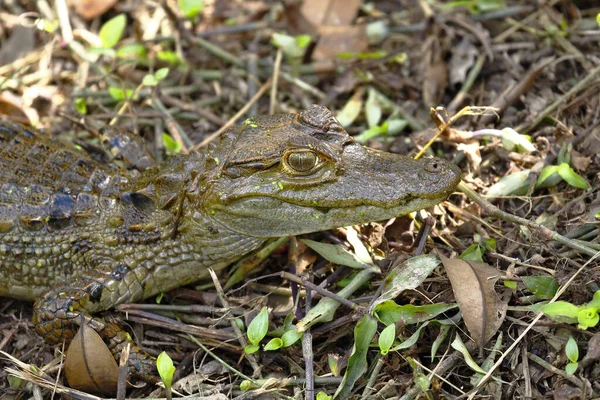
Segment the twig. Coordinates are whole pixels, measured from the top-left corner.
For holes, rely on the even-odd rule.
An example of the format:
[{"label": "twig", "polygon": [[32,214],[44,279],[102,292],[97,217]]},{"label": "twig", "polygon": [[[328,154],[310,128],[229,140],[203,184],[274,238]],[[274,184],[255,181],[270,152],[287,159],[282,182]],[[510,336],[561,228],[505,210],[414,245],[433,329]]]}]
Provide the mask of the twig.
[{"label": "twig", "polygon": [[277,98],[277,94],[279,75],[281,65],[282,57],[282,49],[278,48],[275,61],[272,79],[273,84],[271,86],[270,102],[269,113],[271,115],[275,113],[276,102]]},{"label": "twig", "polygon": [[569,375],[564,371],[555,367],[549,363],[538,356],[527,351],[527,358],[531,360],[536,363],[542,367],[555,374],[559,375],[563,378],[569,381],[578,387],[584,389],[584,383],[578,378],[573,375]]},{"label": "twig", "polygon": [[60,25],[63,40],[69,45],[73,40],[73,32],[70,24],[69,17],[69,11],[65,0],[56,0],[55,2],[56,10]]},{"label": "twig", "polygon": [[[224,308],[230,308],[230,306],[226,296],[215,272],[211,267],[208,270],[220,300]],[[243,333],[240,329],[238,323],[239,322],[236,318],[232,318],[230,321],[233,330],[242,348],[245,348],[248,344]],[[253,354],[246,354],[246,358],[249,362],[253,369],[254,373],[260,375],[260,368]]]},{"label": "twig", "polygon": [[460,182],[457,189],[461,191],[468,197],[483,208],[487,213],[491,215],[506,221],[512,222],[516,224],[525,226],[537,233],[542,237],[548,240],[553,240],[561,243],[584,254],[596,257],[597,252],[595,250],[576,241],[568,238],[537,223],[514,215],[501,210],[480,196],[466,185],[464,182]]},{"label": "twig", "polygon": [[535,119],[521,132],[526,133],[530,130],[536,126],[547,116],[551,113],[555,111],[560,105],[565,103],[568,98],[572,96],[576,93],[582,90],[589,88],[594,80],[600,75],[600,65],[593,70],[583,79],[579,81],[567,92],[561,96],[557,98],[557,100],[536,115]]},{"label": "twig", "polygon": [[312,340],[312,336],[310,331],[306,331],[302,337],[302,350],[305,362],[305,369],[306,385],[305,389],[306,393],[305,398],[307,400],[314,400],[315,396],[314,375],[313,355]]}]

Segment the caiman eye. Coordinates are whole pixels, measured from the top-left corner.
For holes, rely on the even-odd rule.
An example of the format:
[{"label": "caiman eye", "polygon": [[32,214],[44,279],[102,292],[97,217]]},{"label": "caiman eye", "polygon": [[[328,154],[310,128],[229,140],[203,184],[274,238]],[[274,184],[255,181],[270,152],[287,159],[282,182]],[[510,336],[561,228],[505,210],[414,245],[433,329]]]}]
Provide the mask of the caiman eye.
[{"label": "caiman eye", "polygon": [[301,152],[294,152],[289,154],[287,158],[287,164],[293,172],[304,173],[311,171],[317,165],[318,157],[315,153],[307,151]]}]

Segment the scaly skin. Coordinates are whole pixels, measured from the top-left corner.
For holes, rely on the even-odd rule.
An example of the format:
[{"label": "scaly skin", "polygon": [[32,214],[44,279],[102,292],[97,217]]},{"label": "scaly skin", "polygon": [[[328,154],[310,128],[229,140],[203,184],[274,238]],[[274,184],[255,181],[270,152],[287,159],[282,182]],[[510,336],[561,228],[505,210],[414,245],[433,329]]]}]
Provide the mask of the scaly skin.
[{"label": "scaly skin", "polygon": [[[139,142],[113,131],[107,131],[105,146],[109,147],[109,157],[117,155],[129,170],[39,132],[4,122],[0,124],[0,296],[35,300],[33,321],[38,332],[49,343],[69,342],[83,319],[102,336],[117,359],[129,337],[120,328],[91,315],[126,302],[135,302],[198,280],[206,276],[208,267],[220,269],[262,245],[267,238],[300,234],[394,217],[439,203],[451,193],[460,180],[460,172],[456,166],[439,159],[417,160],[365,148],[354,142],[325,107],[313,106],[298,114],[258,117],[247,120],[242,126],[231,129],[201,153],[173,157],[158,166],[139,146]],[[154,372],[144,353],[135,347],[130,362],[131,370],[145,377]]]}]

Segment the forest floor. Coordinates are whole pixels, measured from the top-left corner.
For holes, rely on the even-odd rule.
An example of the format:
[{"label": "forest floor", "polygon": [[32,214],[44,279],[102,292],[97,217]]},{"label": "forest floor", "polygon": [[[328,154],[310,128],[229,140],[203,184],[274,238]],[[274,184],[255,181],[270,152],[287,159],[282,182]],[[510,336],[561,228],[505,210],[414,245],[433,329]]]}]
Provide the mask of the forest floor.
[{"label": "forest floor", "polygon": [[[408,217],[300,237],[343,248],[347,265],[359,258],[371,273],[330,262],[330,247],[317,253],[295,237],[284,241],[231,289],[219,293],[210,281],[168,293],[148,312],[131,305],[103,315],[128,328],[137,342],[154,357],[165,350],[177,366],[173,390],[200,398],[350,398],[354,399],[523,398],[583,399],[600,397],[600,262],[595,258],[600,250],[600,9],[594,1],[545,0],[536,2],[511,0],[415,1],[306,0],[302,1],[176,0],[13,0],[0,2],[0,116],[81,143],[99,143],[93,131],[109,124],[142,136],[159,161],[171,153],[201,150],[225,129],[255,115],[297,112],[313,104],[326,105],[355,140],[380,150],[414,156],[421,151],[455,162],[463,171],[461,189],[430,211],[435,220],[422,252],[415,249],[423,219]],[[0,302],[0,350],[41,369],[52,379],[67,385],[56,360],[59,352],[42,341],[31,327],[31,303],[4,298]],[[305,312],[344,287],[352,287],[351,306],[341,305],[330,320],[314,324],[297,343],[270,342],[276,349],[264,349],[269,340],[293,329]],[[0,399],[30,397],[35,386],[12,377],[0,369]],[[252,355],[244,351],[248,335],[236,336],[233,325],[252,331],[252,320],[267,322],[270,333]],[[149,383],[129,390],[128,397],[165,397],[165,390]],[[279,273],[294,265],[298,283]],[[0,367],[15,366],[2,358]],[[218,279],[224,285],[228,278],[224,272]]]}]

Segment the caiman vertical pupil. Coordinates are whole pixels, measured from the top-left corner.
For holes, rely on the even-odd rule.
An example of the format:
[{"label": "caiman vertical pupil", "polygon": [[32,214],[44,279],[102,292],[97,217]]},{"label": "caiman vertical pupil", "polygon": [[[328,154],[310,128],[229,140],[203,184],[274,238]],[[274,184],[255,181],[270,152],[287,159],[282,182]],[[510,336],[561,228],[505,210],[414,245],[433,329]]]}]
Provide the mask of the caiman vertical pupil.
[{"label": "caiman vertical pupil", "polygon": [[303,173],[308,172],[314,168],[317,162],[317,156],[312,152],[295,152],[297,153],[292,153],[288,156],[287,161],[288,164],[293,171]]}]

